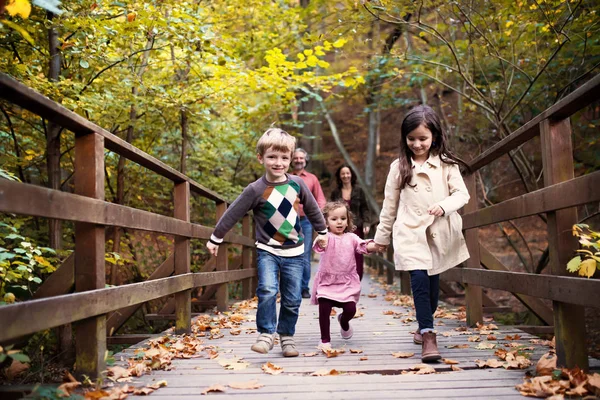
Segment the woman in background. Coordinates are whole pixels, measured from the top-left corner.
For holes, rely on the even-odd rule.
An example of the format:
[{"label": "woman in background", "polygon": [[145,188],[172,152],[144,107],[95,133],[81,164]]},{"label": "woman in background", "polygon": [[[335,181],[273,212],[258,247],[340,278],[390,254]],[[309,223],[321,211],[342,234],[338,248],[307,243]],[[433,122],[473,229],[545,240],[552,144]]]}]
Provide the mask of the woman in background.
[{"label": "woman in background", "polygon": [[[371,223],[372,223],[370,210],[364,193],[360,187],[356,183],[356,175],[352,170],[349,165],[344,164],[336,170],[335,175],[337,186],[332,192],[331,197],[331,201],[338,201],[345,202],[348,206],[354,217],[354,223],[356,228],[353,232],[363,240],[369,232]],[[356,253],[356,259],[357,271],[360,279],[362,280],[364,265],[363,254]]]}]

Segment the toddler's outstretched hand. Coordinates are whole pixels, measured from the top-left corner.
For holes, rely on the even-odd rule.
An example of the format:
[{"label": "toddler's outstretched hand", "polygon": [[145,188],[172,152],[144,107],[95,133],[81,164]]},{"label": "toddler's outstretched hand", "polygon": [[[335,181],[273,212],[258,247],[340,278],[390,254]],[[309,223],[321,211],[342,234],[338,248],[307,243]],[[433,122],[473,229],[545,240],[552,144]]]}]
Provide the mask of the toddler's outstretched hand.
[{"label": "toddler's outstretched hand", "polygon": [[317,243],[320,248],[324,250],[327,248],[328,240],[328,239],[327,235],[318,235],[317,239]]},{"label": "toddler's outstretched hand", "polygon": [[206,244],[208,250],[211,255],[216,256],[218,255],[218,252],[219,246],[211,242],[208,242],[207,245]]}]

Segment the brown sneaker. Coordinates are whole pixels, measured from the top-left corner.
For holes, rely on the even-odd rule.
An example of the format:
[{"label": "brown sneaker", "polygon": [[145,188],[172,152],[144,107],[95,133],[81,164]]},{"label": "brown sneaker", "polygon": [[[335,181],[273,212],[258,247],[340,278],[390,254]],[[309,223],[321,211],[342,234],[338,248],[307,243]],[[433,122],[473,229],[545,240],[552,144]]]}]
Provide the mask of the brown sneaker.
[{"label": "brown sneaker", "polygon": [[426,332],[422,334],[422,362],[432,362],[440,360],[441,356],[438,349],[436,338],[436,334],[433,332]]},{"label": "brown sneaker", "polygon": [[419,331],[415,331],[413,338],[413,342],[416,344],[421,345],[423,342],[423,338],[420,332]]}]

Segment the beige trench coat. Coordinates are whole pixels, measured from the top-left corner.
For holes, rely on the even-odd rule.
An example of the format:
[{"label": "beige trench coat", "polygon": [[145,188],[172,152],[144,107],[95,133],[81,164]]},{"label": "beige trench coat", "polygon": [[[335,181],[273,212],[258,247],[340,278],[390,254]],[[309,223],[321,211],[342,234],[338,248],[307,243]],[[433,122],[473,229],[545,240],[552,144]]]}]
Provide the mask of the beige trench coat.
[{"label": "beige trench coat", "polygon": [[[458,166],[441,162],[439,156],[432,156],[421,166],[413,162],[413,176],[411,182],[412,187],[407,185],[400,192],[399,185],[399,159],[391,164],[385,187],[385,197],[374,241],[379,244],[389,245],[391,236],[393,237],[395,269],[404,271],[417,270],[427,270],[429,275],[436,275],[457,265],[470,258],[462,232],[462,220],[457,211],[469,201],[469,195]],[[435,217],[428,214],[427,209],[437,203],[446,211],[442,217]]]}]

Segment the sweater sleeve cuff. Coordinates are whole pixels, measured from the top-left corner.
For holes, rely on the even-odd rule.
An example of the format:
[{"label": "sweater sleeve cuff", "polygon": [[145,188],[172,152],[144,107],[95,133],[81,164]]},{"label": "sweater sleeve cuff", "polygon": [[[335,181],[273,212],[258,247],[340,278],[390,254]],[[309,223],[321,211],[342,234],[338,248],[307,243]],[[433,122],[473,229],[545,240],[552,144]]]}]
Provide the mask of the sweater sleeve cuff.
[{"label": "sweater sleeve cuff", "polygon": [[222,244],[223,240],[223,238],[217,238],[214,234],[210,237],[209,241],[214,244],[218,246],[218,245]]},{"label": "sweater sleeve cuff", "polygon": [[316,232],[320,235],[325,235],[327,234],[327,230],[323,230],[322,231],[318,231]]}]

